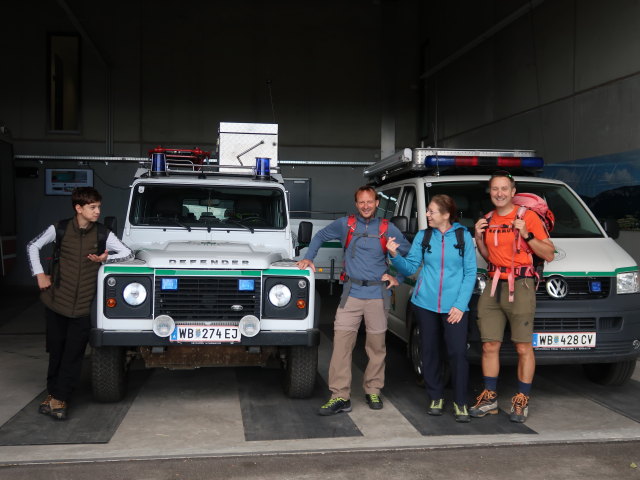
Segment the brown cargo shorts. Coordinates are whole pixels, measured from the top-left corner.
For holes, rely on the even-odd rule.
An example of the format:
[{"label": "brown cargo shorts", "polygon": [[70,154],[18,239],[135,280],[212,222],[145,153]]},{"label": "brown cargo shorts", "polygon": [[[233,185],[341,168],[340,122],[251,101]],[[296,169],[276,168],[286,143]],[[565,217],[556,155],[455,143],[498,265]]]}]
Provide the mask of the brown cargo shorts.
[{"label": "brown cargo shorts", "polygon": [[494,297],[491,297],[491,281],[488,282],[478,302],[478,315],[477,322],[482,342],[495,341],[502,342],[507,321],[510,325],[512,342],[519,343],[532,343],[532,337],[536,304],[534,279],[528,277],[515,280],[514,302],[509,302],[508,282],[504,280],[499,281]]}]

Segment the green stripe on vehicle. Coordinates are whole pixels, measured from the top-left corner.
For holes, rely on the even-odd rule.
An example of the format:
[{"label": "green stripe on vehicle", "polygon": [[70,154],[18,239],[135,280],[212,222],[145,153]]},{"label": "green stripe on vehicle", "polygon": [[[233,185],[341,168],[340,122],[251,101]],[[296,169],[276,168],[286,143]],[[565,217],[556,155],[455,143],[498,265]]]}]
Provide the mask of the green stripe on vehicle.
[{"label": "green stripe on vehicle", "polygon": [[291,269],[275,269],[271,268],[273,269],[268,269],[263,272],[263,274],[268,275],[275,275],[296,276],[309,276],[310,274],[309,270]]},{"label": "green stripe on vehicle", "polygon": [[[615,269],[612,273],[611,271],[606,272],[600,271],[554,271],[544,270],[544,275],[545,277],[553,275],[560,275],[568,277],[590,277],[594,276],[613,277],[620,273],[631,272],[638,271],[638,267],[635,266],[631,267],[623,267]],[[489,272],[485,269],[479,268],[477,270],[478,273],[486,274]]]},{"label": "green stripe on vehicle", "polygon": [[340,242],[334,241],[331,241],[327,242],[323,242],[321,246],[321,248],[343,248],[342,243]]},{"label": "green stripe on vehicle", "polygon": [[261,271],[239,270],[183,270],[156,269],[156,275],[169,276],[241,276],[258,277],[261,275]]},{"label": "green stripe on vehicle", "polygon": [[122,273],[145,274],[151,274],[155,271],[153,268],[143,267],[136,267],[114,266],[104,266],[104,273]]}]

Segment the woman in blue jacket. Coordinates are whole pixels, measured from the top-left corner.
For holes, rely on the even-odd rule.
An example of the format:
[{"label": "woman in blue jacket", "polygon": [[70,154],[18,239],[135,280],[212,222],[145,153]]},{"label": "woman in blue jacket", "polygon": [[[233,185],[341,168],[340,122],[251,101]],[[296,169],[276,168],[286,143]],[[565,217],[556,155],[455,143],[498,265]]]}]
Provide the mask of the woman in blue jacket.
[{"label": "woman in blue jacket", "polygon": [[[416,236],[406,258],[397,254],[398,243],[391,237],[387,245],[393,266],[403,275],[413,275],[423,266],[416,283],[412,298],[416,318],[419,323],[421,342],[422,370],[427,392],[431,400],[427,414],[442,415],[444,404],[444,387],[440,372],[441,366],[440,344],[443,336],[445,343],[454,386],[454,411],[456,422],[469,422],[470,418],[467,410],[468,362],[466,355],[468,323],[468,306],[475,283],[477,270],[475,249],[472,237],[466,228],[457,222],[457,207],[454,200],[448,195],[435,195],[431,200],[426,214],[431,235],[428,248],[423,251],[422,243],[426,230],[420,231]],[[464,241],[464,251],[458,248],[456,229],[463,229]]]}]

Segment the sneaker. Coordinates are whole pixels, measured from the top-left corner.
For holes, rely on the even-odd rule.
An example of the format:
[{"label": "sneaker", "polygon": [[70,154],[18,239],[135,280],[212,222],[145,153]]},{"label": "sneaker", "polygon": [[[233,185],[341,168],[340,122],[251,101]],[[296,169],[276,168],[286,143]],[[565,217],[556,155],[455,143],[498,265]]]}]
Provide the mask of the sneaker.
[{"label": "sneaker", "polygon": [[528,405],[529,397],[522,393],[519,393],[512,398],[512,405],[509,417],[511,422],[522,423],[526,421],[528,414]]},{"label": "sneaker", "polygon": [[462,423],[466,423],[470,422],[470,416],[466,405],[463,404],[460,408],[457,403],[453,402],[454,408],[454,414],[456,422]]},{"label": "sneaker", "polygon": [[318,411],[319,415],[325,416],[334,415],[341,412],[349,412],[352,410],[350,401],[340,397],[329,399]]},{"label": "sneaker", "polygon": [[50,415],[54,418],[60,420],[65,420],[67,417],[67,402],[56,399],[56,398],[52,397],[49,404],[50,406]]},{"label": "sneaker", "polygon": [[439,399],[437,400],[432,400],[428,409],[427,412],[429,415],[438,416],[443,415],[444,399]]},{"label": "sneaker", "polygon": [[51,412],[50,402],[53,397],[50,393],[47,396],[39,406],[38,411],[38,412],[42,414],[49,415]]},{"label": "sneaker", "polygon": [[383,402],[380,396],[376,394],[365,394],[365,399],[370,409],[377,410],[384,408],[383,407]]},{"label": "sneaker", "polygon": [[497,393],[486,389],[477,397],[477,402],[474,406],[469,409],[469,413],[471,417],[478,418],[483,417],[487,414],[497,414],[498,410]]}]

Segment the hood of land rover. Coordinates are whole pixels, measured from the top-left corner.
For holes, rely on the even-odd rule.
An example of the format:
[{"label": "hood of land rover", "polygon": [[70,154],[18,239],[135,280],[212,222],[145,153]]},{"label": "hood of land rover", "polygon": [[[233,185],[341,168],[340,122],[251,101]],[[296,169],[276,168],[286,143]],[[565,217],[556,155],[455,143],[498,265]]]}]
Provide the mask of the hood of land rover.
[{"label": "hood of land rover", "polygon": [[175,242],[160,246],[156,249],[151,246],[136,252],[136,258],[145,261],[148,266],[154,268],[179,268],[202,269],[266,269],[273,263],[282,259],[282,254],[268,249],[260,249],[259,246],[240,243],[230,242],[202,241],[198,242]]}]

